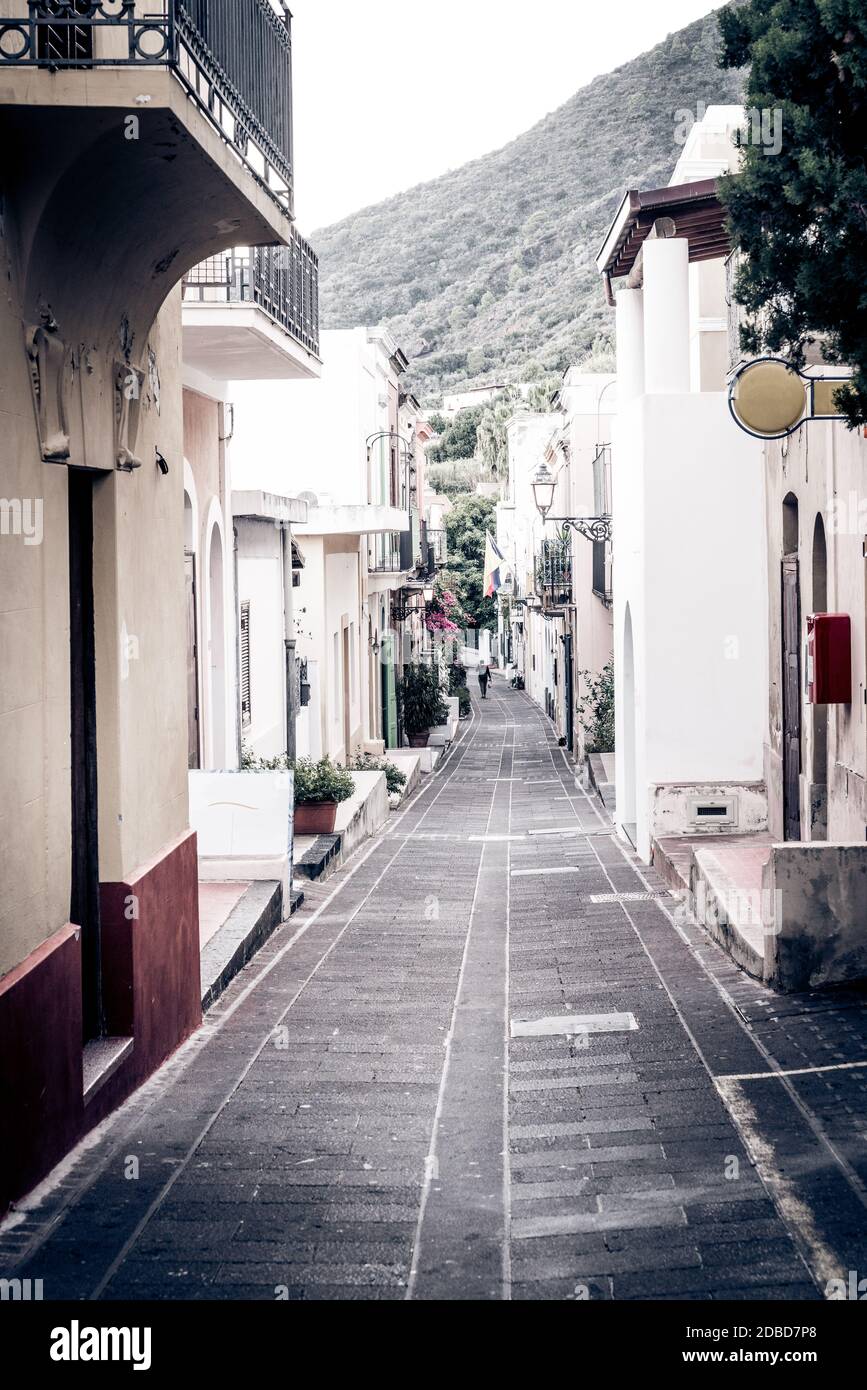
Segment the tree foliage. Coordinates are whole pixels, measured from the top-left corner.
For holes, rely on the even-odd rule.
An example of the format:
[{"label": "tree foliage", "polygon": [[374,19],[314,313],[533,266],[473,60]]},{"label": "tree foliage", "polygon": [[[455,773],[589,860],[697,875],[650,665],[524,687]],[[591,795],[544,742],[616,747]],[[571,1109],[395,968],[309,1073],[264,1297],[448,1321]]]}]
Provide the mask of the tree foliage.
[{"label": "tree foliage", "polygon": [[810,344],[819,341],[826,361],[851,365],[854,380],[838,394],[851,428],[867,421],[867,8],[862,0],[753,0],[746,5],[724,9],[719,20],[723,41],[722,65],[739,68],[750,63],[745,100],[748,110],[782,113],[782,148],[774,154],[753,134],[743,146],[741,168],[721,185],[735,243],[745,255],[734,290],[748,317],[741,340],[746,351],[780,353],[800,368]]},{"label": "tree foliage", "polygon": [[496,505],[490,498],[474,495],[465,495],[458,500],[446,518],[449,565],[441,576],[441,582],[452,592],[471,623],[479,628],[496,629],[496,600],[484,597],[484,564],[487,530],[494,531],[496,526]]},{"label": "tree foliage", "polygon": [[518,408],[537,413],[545,413],[554,409],[552,399],[561,384],[560,379],[551,377],[535,381],[527,394],[523,395],[517,388],[511,387],[493,399],[484,410],[478,428],[478,444],[480,457],[492,479],[506,474],[508,460],[507,426]]},{"label": "tree foliage", "polygon": [[439,439],[428,447],[427,456],[431,463],[442,463],[455,460],[471,459],[476,455],[477,441],[477,430],[482,412],[480,406],[460,411],[441,433]]}]

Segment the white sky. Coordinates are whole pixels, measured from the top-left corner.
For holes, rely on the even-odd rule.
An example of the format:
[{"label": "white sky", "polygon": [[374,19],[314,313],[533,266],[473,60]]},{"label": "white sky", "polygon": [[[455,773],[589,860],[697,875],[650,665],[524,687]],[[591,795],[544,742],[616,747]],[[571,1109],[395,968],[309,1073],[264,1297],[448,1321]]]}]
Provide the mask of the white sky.
[{"label": "white sky", "polygon": [[309,233],[348,214],[502,146],[556,108],[595,77],[625,63],[686,24],[720,6],[722,0],[508,0],[291,0],[294,22],[296,208],[300,231]]}]

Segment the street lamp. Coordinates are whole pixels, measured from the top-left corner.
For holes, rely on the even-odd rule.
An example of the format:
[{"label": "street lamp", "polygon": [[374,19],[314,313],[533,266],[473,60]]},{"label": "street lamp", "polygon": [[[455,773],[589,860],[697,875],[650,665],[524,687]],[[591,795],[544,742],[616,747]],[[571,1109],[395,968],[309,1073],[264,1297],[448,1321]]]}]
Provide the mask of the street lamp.
[{"label": "street lamp", "polygon": [[429,585],[423,589],[423,596],[426,604],[430,604],[434,601],[435,593],[433,586]]},{"label": "street lamp", "polygon": [[532,485],[537,509],[542,517],[543,521],[547,520],[548,515],[553,505],[556,480],[546,462],[542,462],[534,477]]},{"label": "street lamp", "polygon": [[565,544],[571,530],[593,542],[612,541],[611,518],[607,516],[597,517],[571,518],[548,517],[553,505],[556,480],[547,463],[543,461],[534,476],[532,485],[537,509],[544,523],[550,520],[559,527],[559,540]]}]

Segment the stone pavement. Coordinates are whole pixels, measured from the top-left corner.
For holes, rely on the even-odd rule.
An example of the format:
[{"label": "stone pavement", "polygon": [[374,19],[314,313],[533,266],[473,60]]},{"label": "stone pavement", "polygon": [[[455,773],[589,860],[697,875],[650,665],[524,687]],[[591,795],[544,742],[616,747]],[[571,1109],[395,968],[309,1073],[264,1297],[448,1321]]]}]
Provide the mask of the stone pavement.
[{"label": "stone pavement", "polygon": [[60,1170],[37,1204],[0,1235],[0,1274],[43,1279],[46,1299],[818,1299],[831,1278],[867,1277],[866,1007],[858,991],[780,999],[742,975],[612,835],[599,804],[581,792],[548,723],[527,699],[497,681],[435,778],[326,884],[313,884],[307,901],[230,987],[196,1036]]}]

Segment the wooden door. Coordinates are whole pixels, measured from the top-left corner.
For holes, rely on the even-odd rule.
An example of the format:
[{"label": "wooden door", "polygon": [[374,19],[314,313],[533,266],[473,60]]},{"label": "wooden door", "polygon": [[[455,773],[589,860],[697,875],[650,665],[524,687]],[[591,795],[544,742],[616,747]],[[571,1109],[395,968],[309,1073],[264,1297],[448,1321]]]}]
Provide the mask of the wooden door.
[{"label": "wooden door", "polygon": [[798,559],[796,555],[788,555],[783,558],[782,572],[783,723],[783,776],[784,836],[787,841],[801,840],[800,777],[802,764],[801,745],[802,709],[801,698],[801,622]]},{"label": "wooden door", "polygon": [[185,557],[186,579],[187,630],[187,682],[188,704],[188,765],[190,769],[200,769],[199,686],[197,623],[196,602],[196,563],[194,554],[187,553]]}]

